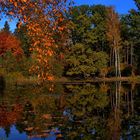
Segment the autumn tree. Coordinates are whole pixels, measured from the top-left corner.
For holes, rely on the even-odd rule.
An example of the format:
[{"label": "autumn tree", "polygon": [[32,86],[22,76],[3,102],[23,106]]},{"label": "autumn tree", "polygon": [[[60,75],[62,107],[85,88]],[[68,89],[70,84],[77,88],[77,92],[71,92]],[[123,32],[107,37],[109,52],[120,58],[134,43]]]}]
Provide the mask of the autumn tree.
[{"label": "autumn tree", "polygon": [[0,34],[0,59],[1,67],[5,69],[6,70],[5,72],[17,71],[18,67],[19,69],[18,65],[21,61],[23,57],[23,50],[22,50],[20,41],[13,35],[10,33],[3,31],[1,31]]},{"label": "autumn tree", "polygon": [[111,7],[107,8],[107,11],[108,15],[106,21],[106,32],[107,38],[110,44],[110,51],[111,49],[110,56],[110,64],[113,65],[111,64],[115,65],[115,70],[116,76],[120,76],[119,77],[121,76],[120,63],[120,50],[121,44],[120,29],[120,23],[118,14],[116,13],[115,12],[113,8],[114,7]]},{"label": "autumn tree", "polygon": [[28,32],[28,34],[31,38],[32,42],[32,48],[31,50],[34,54],[34,59],[36,59],[36,65],[30,68],[32,72],[36,72],[38,76],[39,77],[44,80],[49,79],[47,80],[52,80],[53,76],[51,72],[53,68],[50,61],[55,54],[55,50],[59,47],[65,45],[65,40],[66,36],[65,34],[67,31],[67,22],[65,19],[65,11],[67,10],[68,4],[68,0],[62,0],[58,1],[46,0],[35,1],[29,0],[6,0],[0,2],[1,11],[2,11],[7,15],[13,17],[15,17],[19,19],[18,27],[20,27],[22,23],[26,23]]},{"label": "autumn tree", "polygon": [[3,31],[1,31],[0,34],[0,56],[4,56],[4,54],[8,51],[10,51],[13,55],[18,57],[19,56],[22,54],[22,49],[20,47],[20,41],[13,35],[7,32]]}]

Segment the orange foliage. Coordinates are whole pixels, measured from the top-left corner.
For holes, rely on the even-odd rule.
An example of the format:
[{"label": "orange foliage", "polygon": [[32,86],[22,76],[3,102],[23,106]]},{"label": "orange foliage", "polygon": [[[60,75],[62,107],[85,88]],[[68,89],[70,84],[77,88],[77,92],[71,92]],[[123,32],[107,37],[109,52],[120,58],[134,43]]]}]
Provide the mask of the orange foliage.
[{"label": "orange foliage", "polygon": [[113,7],[109,7],[108,9],[107,7],[107,12],[108,18],[107,16],[106,23],[107,33],[106,33],[108,41],[110,42],[111,47],[115,48],[116,46],[116,48],[120,47],[120,40],[121,42],[120,33],[120,23],[118,14],[116,13],[115,12]]},{"label": "orange foliage", "polygon": [[35,1],[29,0],[7,0],[0,2],[0,3],[2,11],[6,13],[8,15],[15,17],[19,19],[19,28],[21,24],[22,23],[26,23],[28,32],[29,35],[32,40],[32,52],[35,52],[36,56],[37,63],[31,69],[32,72],[36,72],[40,78],[44,80],[49,78],[51,80],[53,79],[48,76],[51,75],[51,69],[53,69],[53,67],[50,62],[51,58],[55,55],[55,48],[61,47],[65,45],[66,40],[67,26],[68,23],[65,18],[65,14],[66,10],[69,5],[67,0],[39,0]]},{"label": "orange foliage", "polygon": [[48,80],[51,81],[55,80],[54,79],[54,77],[52,76],[48,76]]},{"label": "orange foliage", "polygon": [[15,56],[19,56],[22,55],[23,51],[20,46],[20,42],[19,39],[18,41],[16,37],[7,32],[1,31],[0,34],[0,56],[4,55],[7,51],[13,52],[11,53]]},{"label": "orange foliage", "polygon": [[22,111],[23,109],[21,105],[17,104],[15,105],[11,108],[11,110],[8,109],[6,105],[1,105],[0,108],[0,127],[5,127],[10,125],[14,123],[21,118]]}]

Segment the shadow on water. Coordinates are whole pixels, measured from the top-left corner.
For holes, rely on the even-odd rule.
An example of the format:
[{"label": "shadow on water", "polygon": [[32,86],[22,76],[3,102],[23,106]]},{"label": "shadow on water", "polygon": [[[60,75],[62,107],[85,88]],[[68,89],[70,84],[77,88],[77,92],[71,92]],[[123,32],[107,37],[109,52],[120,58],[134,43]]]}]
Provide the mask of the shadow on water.
[{"label": "shadow on water", "polygon": [[0,95],[1,97],[4,93],[5,85],[5,80],[3,76],[1,74],[0,76]]}]

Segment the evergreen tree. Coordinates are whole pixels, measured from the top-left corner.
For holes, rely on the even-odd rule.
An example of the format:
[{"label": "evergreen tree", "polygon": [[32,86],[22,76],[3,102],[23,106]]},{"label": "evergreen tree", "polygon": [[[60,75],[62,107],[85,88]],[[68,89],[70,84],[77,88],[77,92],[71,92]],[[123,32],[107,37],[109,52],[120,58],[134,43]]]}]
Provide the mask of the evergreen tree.
[{"label": "evergreen tree", "polygon": [[6,126],[4,130],[5,130],[6,137],[8,138],[10,134],[10,126]]},{"label": "evergreen tree", "polygon": [[140,35],[140,25],[139,27],[140,23],[140,2],[139,0],[135,0],[136,6],[137,6],[137,10],[131,9],[133,10],[130,10],[129,14],[122,16],[121,21],[121,34],[123,41],[123,46],[126,47],[125,52],[124,50],[124,54],[126,54],[127,64],[129,64],[131,66],[132,70],[132,74],[136,74],[135,70],[137,66],[137,74],[140,74],[140,70],[138,68],[140,65],[140,39],[139,41]]},{"label": "evergreen tree", "polygon": [[71,19],[73,25],[71,29],[72,45],[71,45],[69,54],[67,54],[67,58],[66,63],[67,61],[67,68],[66,66],[67,71],[66,74],[70,76],[77,76],[83,78],[85,78],[93,76],[98,73],[100,73],[101,69],[103,69],[107,67],[108,57],[105,51],[107,47],[106,46],[107,42],[105,30],[105,23],[106,11],[105,6],[99,5],[95,6],[91,6],[83,5],[81,6],[77,6],[72,8],[72,13],[69,18]]},{"label": "evergreen tree", "polygon": [[10,33],[10,27],[8,21],[5,21],[4,28],[2,30],[6,32]]},{"label": "evergreen tree", "polygon": [[91,6],[85,5],[81,5],[83,6],[79,6],[73,7],[72,12],[71,16],[70,14],[70,18],[72,21],[73,25],[71,29],[72,34],[72,38],[73,44],[79,43],[83,43],[92,48],[95,50],[100,51],[107,50],[107,42],[105,30],[106,30],[105,24],[105,20],[107,15],[106,14],[106,10],[105,6],[101,5]]},{"label": "evergreen tree", "polygon": [[30,55],[31,41],[31,39],[29,38],[27,30],[26,25],[22,25],[20,28],[16,28],[14,32],[15,36],[21,41],[21,46],[23,50],[26,57],[29,57]]},{"label": "evergreen tree", "polygon": [[138,9],[139,11],[140,9],[140,0],[134,0],[136,5]]}]

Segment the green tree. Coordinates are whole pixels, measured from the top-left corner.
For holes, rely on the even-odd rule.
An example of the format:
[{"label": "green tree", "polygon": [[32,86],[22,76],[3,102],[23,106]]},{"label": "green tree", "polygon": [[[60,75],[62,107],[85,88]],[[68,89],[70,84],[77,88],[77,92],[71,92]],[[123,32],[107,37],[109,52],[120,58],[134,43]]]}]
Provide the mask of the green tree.
[{"label": "green tree", "polygon": [[106,11],[105,6],[101,5],[91,6],[85,5],[81,5],[83,6],[79,6],[73,7],[72,12],[71,16],[70,14],[70,20],[71,18],[72,22],[73,25],[71,29],[72,35],[72,41],[74,44],[77,43],[83,43],[87,45],[95,50],[106,50],[107,41],[106,36],[105,29],[106,31],[105,25]]},{"label": "green tree", "polygon": [[5,21],[4,28],[2,29],[5,33],[6,32],[10,33],[10,27],[8,21]]},{"label": "green tree", "polygon": [[91,6],[92,15],[91,17],[92,29],[91,33],[92,32],[94,37],[94,41],[92,40],[91,40],[94,44],[91,45],[95,47],[93,48],[96,48],[96,50],[101,51],[106,51],[108,54],[109,49],[108,48],[108,44],[106,34],[106,23],[105,25],[106,20],[105,20],[107,16],[106,7],[102,5],[94,5],[96,6]]},{"label": "green tree", "polygon": [[134,0],[136,5],[138,9],[139,11],[140,9],[140,0]]},{"label": "green tree", "polygon": [[78,43],[74,45],[73,45],[71,49],[70,53],[66,60],[68,65],[67,68],[68,69],[66,74],[72,76],[78,76],[82,78],[82,77],[87,78],[85,77],[90,77],[94,75],[96,74],[94,73],[100,72],[101,69],[106,67],[107,65],[108,56],[107,55],[105,52],[96,52],[91,50],[93,49],[89,48],[85,48],[87,47],[83,44]]},{"label": "green tree", "polygon": [[23,25],[19,28],[16,28],[14,32],[15,36],[21,41],[21,46],[23,50],[26,57],[29,57],[31,53],[30,51],[31,45],[31,40],[29,36],[28,37],[28,32],[26,26],[27,25]]},{"label": "green tree", "polygon": [[72,25],[70,29],[71,33],[71,38],[72,40],[69,52],[67,55],[66,66],[66,74],[70,76],[77,76],[87,78],[85,77],[90,77],[100,72],[100,70],[107,67],[108,57],[106,53],[103,51],[107,50],[107,44],[106,31],[105,33],[106,28],[105,23],[106,11],[105,6],[100,5],[94,6],[83,5],[81,6],[77,6],[72,8],[72,14],[68,16],[71,19],[73,27]]},{"label": "green tree", "polygon": [[139,41],[140,35],[140,6],[139,8],[140,3],[139,0],[135,0],[136,6],[137,6],[137,10],[131,9],[133,10],[130,10],[129,14],[122,16],[121,21],[121,33],[122,39],[124,43],[123,44],[124,48],[126,45],[126,51],[123,53],[126,54],[127,64],[131,65],[132,69],[132,74],[134,74],[134,70],[135,70],[137,66],[137,70],[139,74],[140,72],[138,68],[140,65],[140,56],[139,58],[140,54],[140,50],[139,45],[140,47],[140,39]]}]

